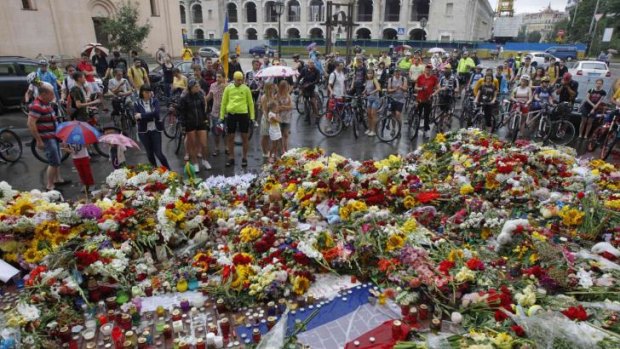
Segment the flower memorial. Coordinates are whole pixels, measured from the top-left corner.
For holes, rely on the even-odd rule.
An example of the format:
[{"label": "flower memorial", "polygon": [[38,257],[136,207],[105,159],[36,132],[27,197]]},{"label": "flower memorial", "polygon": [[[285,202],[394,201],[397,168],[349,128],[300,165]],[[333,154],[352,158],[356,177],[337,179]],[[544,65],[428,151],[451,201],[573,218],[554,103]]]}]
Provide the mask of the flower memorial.
[{"label": "flower memorial", "polygon": [[[388,336],[396,348],[620,348],[620,168],[599,160],[579,160],[569,148],[558,149],[525,142],[513,146],[476,129],[469,129],[441,135],[409,155],[359,162],[317,149],[292,149],[256,176],[217,177],[186,183],[177,174],[156,168],[118,169],[105,180],[109,189],[92,203],[62,202],[53,193],[19,192],[0,182],[0,235],[2,258],[27,271],[17,307],[5,310],[3,321],[27,347],[57,347],[72,340],[61,335],[77,325],[103,333],[114,320],[114,308],[130,314],[134,327],[142,330],[141,311],[145,299],[173,294],[201,293],[216,301],[217,312],[228,310],[235,316],[219,321],[220,333],[228,340],[224,325],[250,323],[260,315],[243,310],[259,305],[282,304],[291,311],[318,301],[308,294],[321,276],[335,273],[372,286],[371,297],[380,306],[398,305],[408,334]],[[198,334],[172,322],[177,339],[199,347]],[[298,332],[288,333],[287,343],[295,343]],[[157,308],[154,329],[165,312]],[[261,342],[259,333],[245,342]],[[156,332],[166,334],[163,324]],[[185,312],[190,323],[193,312]]]}]

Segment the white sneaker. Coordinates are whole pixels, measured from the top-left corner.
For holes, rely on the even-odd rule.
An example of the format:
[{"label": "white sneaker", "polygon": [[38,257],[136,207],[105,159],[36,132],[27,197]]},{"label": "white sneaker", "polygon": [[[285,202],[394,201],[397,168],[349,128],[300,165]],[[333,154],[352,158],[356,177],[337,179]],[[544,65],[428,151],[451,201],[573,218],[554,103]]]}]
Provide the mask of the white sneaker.
[{"label": "white sneaker", "polygon": [[372,131],[366,134],[370,137],[372,137],[376,136],[376,133],[374,131]]},{"label": "white sneaker", "polygon": [[203,167],[207,170],[211,170],[212,168],[212,167],[208,161],[203,159],[202,162]]},{"label": "white sneaker", "polygon": [[369,134],[371,131],[370,130],[366,130],[364,133],[365,135],[369,135]]},{"label": "white sneaker", "polygon": [[194,164],[193,165],[193,169],[195,173],[199,173],[200,172],[200,168],[198,163]]}]

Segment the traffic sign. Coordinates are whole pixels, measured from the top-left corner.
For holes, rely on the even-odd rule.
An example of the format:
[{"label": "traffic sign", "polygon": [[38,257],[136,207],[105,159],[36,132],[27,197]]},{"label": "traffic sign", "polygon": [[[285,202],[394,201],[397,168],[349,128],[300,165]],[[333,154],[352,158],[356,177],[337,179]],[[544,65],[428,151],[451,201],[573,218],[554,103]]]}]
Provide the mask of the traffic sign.
[{"label": "traffic sign", "polygon": [[594,17],[597,22],[603,17],[603,14],[595,14]]},{"label": "traffic sign", "polygon": [[405,28],[401,27],[399,27],[397,31],[398,35],[405,35]]}]

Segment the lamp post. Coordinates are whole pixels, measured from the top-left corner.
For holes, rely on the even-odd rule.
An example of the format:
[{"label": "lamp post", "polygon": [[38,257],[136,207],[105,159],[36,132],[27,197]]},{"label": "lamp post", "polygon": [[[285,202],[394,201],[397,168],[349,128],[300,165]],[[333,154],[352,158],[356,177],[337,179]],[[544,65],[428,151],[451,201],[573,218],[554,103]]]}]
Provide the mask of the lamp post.
[{"label": "lamp post", "polygon": [[281,15],[283,14],[284,8],[284,1],[280,0],[275,3],[275,8],[274,6],[275,13],[278,17],[278,55],[277,53],[278,60],[281,56]]}]

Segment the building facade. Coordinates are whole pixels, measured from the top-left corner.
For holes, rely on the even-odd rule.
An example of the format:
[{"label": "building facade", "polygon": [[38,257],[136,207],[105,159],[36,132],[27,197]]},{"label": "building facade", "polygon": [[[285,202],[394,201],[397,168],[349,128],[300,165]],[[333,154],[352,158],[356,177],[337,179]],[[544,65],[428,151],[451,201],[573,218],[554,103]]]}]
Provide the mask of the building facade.
[{"label": "building facade", "polygon": [[[5,0],[0,15],[0,55],[20,55],[28,57],[34,57],[40,54],[46,56],[77,57],[86,43],[99,42],[106,45],[106,38],[101,35],[101,24],[104,19],[112,16],[118,9],[123,0]],[[179,55],[182,48],[182,28],[179,18],[179,8],[175,2],[167,0],[135,1],[139,8],[139,24],[150,22],[152,29],[142,47],[145,52],[153,54],[162,44],[175,55]]]},{"label": "building facade", "polygon": [[[354,21],[357,25],[354,30],[354,37],[358,39],[439,40],[485,40],[491,37],[493,18],[493,10],[487,0],[354,0]],[[189,39],[214,39],[221,38],[225,15],[229,14],[229,30],[231,39],[253,40],[278,38],[278,17],[275,0],[179,0],[180,19]],[[285,0],[281,18],[282,38],[292,39],[299,38],[324,38],[326,14],[327,0]],[[334,0],[335,7],[333,14],[339,11],[338,3],[347,3],[351,0]],[[335,28],[334,37],[338,36]]]},{"label": "building facade", "polygon": [[548,7],[541,11],[537,13],[524,14],[523,17],[522,24],[525,28],[525,32],[529,34],[529,33],[538,31],[542,34],[542,38],[546,38],[548,34],[552,32],[556,23],[565,19],[568,18],[568,13],[551,9],[550,4]]}]

